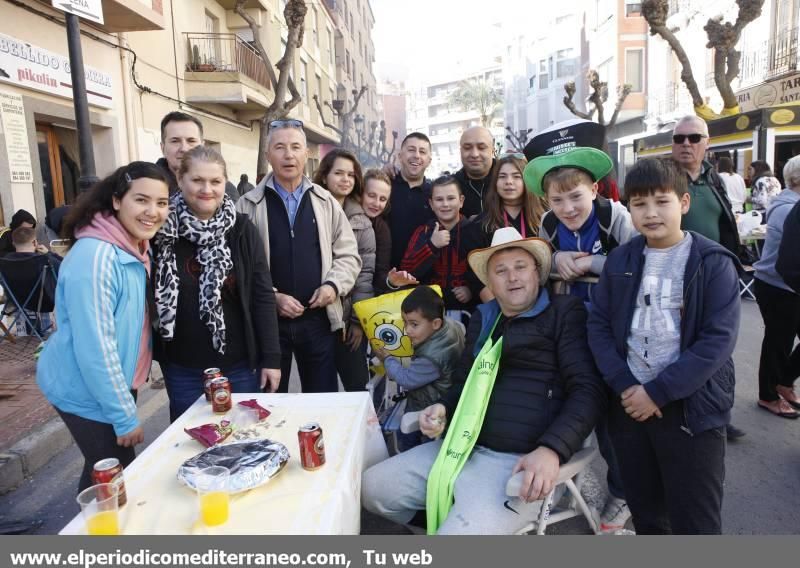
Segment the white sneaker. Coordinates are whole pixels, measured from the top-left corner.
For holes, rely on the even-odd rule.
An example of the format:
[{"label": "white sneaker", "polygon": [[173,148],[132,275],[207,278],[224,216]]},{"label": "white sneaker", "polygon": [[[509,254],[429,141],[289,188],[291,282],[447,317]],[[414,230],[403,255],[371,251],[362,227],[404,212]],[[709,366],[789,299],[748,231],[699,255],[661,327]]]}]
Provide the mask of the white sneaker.
[{"label": "white sneaker", "polygon": [[626,522],[631,518],[631,513],[625,500],[609,496],[600,517],[600,531],[606,533],[618,531],[624,529]]}]

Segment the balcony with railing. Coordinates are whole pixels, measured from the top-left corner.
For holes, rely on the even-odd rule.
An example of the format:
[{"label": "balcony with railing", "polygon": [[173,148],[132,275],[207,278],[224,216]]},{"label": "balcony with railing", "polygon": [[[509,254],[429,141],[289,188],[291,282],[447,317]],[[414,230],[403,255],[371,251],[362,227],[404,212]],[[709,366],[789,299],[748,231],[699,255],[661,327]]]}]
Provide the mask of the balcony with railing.
[{"label": "balcony with railing", "polygon": [[670,17],[680,12],[688,11],[691,7],[691,0],[669,0],[668,5],[668,10],[667,17]]},{"label": "balcony with railing", "polygon": [[688,114],[692,108],[692,102],[690,94],[682,82],[668,82],[663,89],[650,93],[648,97],[647,119],[660,119],[669,117],[669,115]]},{"label": "balcony with railing", "polygon": [[797,71],[798,55],[798,28],[791,28],[778,34],[773,38],[763,42],[757,49],[742,53],[739,78],[741,85],[752,85],[764,81],[772,79]]},{"label": "balcony with railing", "polygon": [[254,109],[258,107],[265,108],[269,104],[268,93],[271,89],[271,83],[262,59],[254,47],[233,33],[201,33],[185,32],[187,54],[185,78],[187,82],[187,98],[192,102],[199,102],[225,104],[237,109]]},{"label": "balcony with railing", "polygon": [[164,30],[163,6],[161,0],[103,0],[102,7],[104,23],[101,27],[105,31],[111,33],[122,32]]}]

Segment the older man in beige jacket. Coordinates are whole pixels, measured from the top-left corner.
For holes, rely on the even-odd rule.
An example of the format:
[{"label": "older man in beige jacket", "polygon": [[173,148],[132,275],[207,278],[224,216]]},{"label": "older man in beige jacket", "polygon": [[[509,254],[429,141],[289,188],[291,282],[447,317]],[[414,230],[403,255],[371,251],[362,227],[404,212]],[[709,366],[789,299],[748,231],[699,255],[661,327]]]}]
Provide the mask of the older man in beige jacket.
[{"label": "older man in beige jacket", "polygon": [[300,121],[292,119],[272,121],[268,135],[267,156],[273,172],[239,200],[236,207],[238,211],[248,215],[262,236],[275,289],[279,320],[282,377],[278,392],[288,392],[292,355],[296,358],[303,392],[332,392],[338,390],[337,376],[334,364],[335,334],[343,332],[344,326],[341,298],[349,293],[362,266],[354,235],[344,212],[329,192],[314,184],[303,174],[307,156],[306,138]]}]

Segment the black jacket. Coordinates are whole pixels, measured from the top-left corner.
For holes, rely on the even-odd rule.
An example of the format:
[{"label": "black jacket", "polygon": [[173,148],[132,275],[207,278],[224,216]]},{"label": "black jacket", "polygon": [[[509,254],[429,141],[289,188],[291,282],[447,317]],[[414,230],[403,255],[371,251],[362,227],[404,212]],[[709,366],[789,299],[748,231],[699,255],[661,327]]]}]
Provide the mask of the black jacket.
[{"label": "black jacket", "polygon": [[782,236],[775,268],[786,284],[796,292],[800,293],[800,247],[797,245],[800,244],[800,202],[792,207],[792,209],[786,218],[784,223]]},{"label": "black jacket", "polygon": [[[528,453],[540,446],[545,446],[556,452],[563,464],[580,448],[607,406],[607,391],[593,361],[586,337],[586,310],[580,298],[560,294],[549,299],[544,289],[537,303],[530,311],[501,322],[503,339],[500,366],[477,443],[499,452]],[[474,360],[500,311],[499,304],[494,300],[478,307],[471,318],[462,359],[453,377],[453,387],[441,401],[447,409],[447,416],[452,417]]]},{"label": "black jacket", "polygon": [[465,200],[461,212],[468,219],[483,212],[485,197],[491,187],[489,187],[496,160],[493,160],[492,168],[486,176],[479,180],[470,180],[463,167],[453,175],[459,184],[465,197]]},{"label": "black jacket", "polygon": [[[277,310],[270,271],[267,263],[262,241],[255,227],[246,215],[237,213],[236,223],[228,234],[227,241],[232,253],[238,295],[242,302],[242,308],[248,365],[252,368],[280,368],[280,349],[278,335]],[[154,332],[154,359],[164,364],[168,363],[163,344],[156,328]],[[158,251],[154,250],[156,258]]]},{"label": "black jacket", "polygon": [[157,160],[155,164],[157,166],[162,170],[167,178],[168,182],[169,190],[169,195],[171,196],[179,191],[179,189],[176,176],[175,175],[170,168],[166,159],[167,158],[162,157]]},{"label": "black jacket", "polygon": [[376,295],[382,294],[390,291],[386,281],[389,273],[392,267],[391,262],[392,243],[391,232],[389,226],[382,216],[371,218],[376,242],[376,251],[375,268],[373,280],[373,288]]}]

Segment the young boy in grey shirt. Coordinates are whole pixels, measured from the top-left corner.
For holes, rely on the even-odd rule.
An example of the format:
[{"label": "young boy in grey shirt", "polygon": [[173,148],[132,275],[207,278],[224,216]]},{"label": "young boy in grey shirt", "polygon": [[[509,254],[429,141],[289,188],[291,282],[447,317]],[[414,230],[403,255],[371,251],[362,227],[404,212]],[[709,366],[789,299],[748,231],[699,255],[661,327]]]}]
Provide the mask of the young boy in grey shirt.
[{"label": "young boy in grey shirt", "polygon": [[611,252],[595,290],[588,322],[589,344],[604,379],[618,397],[610,403],[609,428],[637,534],[720,534],[726,436],[734,395],[734,370],[731,358],[738,334],[740,305],[736,258],[722,246],[696,233],[681,231],[681,218],[691,207],[686,176],[671,159],[643,159],[626,175],[625,186],[633,223],[640,235]]}]

